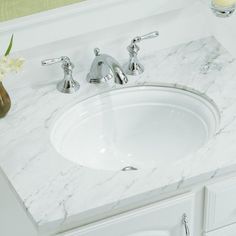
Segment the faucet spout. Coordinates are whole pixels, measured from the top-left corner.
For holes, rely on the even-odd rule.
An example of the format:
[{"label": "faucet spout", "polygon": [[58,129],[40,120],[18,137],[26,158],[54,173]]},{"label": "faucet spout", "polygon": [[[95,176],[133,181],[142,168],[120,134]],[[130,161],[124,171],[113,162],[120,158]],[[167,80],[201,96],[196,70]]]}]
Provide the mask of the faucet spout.
[{"label": "faucet spout", "polygon": [[105,54],[100,54],[100,50],[99,49],[95,49],[95,56],[96,56],[93,62],[89,73],[87,76],[87,78],[90,83],[98,83],[107,82],[111,80],[112,80],[117,84],[124,84],[128,82],[128,79],[121,66],[114,58],[109,55]]}]

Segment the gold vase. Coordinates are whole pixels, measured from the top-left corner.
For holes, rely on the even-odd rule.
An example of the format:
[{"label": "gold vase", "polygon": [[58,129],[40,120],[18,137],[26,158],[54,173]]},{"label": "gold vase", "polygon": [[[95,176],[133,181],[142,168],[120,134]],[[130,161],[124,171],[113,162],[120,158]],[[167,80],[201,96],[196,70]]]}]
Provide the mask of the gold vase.
[{"label": "gold vase", "polygon": [[11,101],[9,96],[2,83],[1,81],[0,84],[0,118],[1,118],[5,117],[8,112],[10,109],[11,105]]}]

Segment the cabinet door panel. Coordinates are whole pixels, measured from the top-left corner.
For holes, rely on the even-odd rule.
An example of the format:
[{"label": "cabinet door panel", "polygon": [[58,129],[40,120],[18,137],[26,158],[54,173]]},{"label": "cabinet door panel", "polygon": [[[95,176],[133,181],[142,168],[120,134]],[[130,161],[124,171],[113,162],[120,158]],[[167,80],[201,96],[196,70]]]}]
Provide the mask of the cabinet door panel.
[{"label": "cabinet door panel", "polygon": [[63,235],[68,236],[186,236],[185,229],[183,222],[183,216],[185,213],[188,217],[188,225],[191,233],[193,218],[194,197],[193,194],[188,194],[172,199],[168,200],[155,204],[120,215],[91,225],[87,227],[80,228],[74,231],[63,234]]},{"label": "cabinet door panel", "polygon": [[227,227],[225,227],[224,228],[214,231],[210,232],[204,235],[207,236],[235,236],[236,234],[236,226],[235,224]]},{"label": "cabinet door panel", "polygon": [[133,234],[128,235],[130,236],[170,236],[170,234],[166,231],[144,231],[142,232],[135,233]]},{"label": "cabinet door panel", "polygon": [[228,225],[236,222],[236,178],[234,178],[227,180],[223,181],[213,184],[207,186],[206,189],[205,213],[205,231],[211,231]]}]

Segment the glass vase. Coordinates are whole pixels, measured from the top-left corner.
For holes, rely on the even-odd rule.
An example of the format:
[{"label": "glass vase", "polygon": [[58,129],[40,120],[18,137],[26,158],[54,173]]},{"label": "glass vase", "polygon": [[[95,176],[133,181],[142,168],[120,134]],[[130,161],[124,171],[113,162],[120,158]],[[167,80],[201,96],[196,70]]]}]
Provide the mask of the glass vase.
[{"label": "glass vase", "polygon": [[1,118],[5,117],[8,112],[10,109],[11,105],[11,101],[9,96],[7,92],[2,83],[1,81],[0,83],[0,118]]}]

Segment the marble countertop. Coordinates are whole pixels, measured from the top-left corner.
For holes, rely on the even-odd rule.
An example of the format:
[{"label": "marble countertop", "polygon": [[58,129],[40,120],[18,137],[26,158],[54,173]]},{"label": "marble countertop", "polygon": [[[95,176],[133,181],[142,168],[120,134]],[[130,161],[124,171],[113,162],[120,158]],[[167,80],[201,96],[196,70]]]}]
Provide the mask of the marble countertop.
[{"label": "marble countertop", "polygon": [[[39,77],[51,73],[35,63],[28,62],[18,84],[9,88],[9,92],[12,98],[13,106],[11,111],[6,118],[0,120],[0,166],[21,200],[23,205],[41,232],[46,231],[56,232],[100,218],[105,214],[110,214],[135,203],[147,202],[161,194],[168,193],[215,177],[236,170],[236,61],[213,37],[209,37],[152,53],[143,57],[142,61],[146,68],[145,74],[136,78],[130,77],[130,84],[139,84],[163,82],[191,87],[207,95],[215,101],[221,113],[221,124],[219,130],[213,138],[203,147],[199,151],[177,163],[166,166],[156,167],[148,171],[142,170],[135,172],[117,172],[89,169],[66,160],[55,151],[50,142],[50,128],[54,121],[62,112],[86,97],[110,89],[106,86],[97,86],[88,84],[84,79],[81,83],[80,94],[64,95],[56,91],[54,83],[36,83],[32,77],[32,70],[36,72],[35,76]],[[86,71],[82,71],[80,77],[85,79]]]}]

